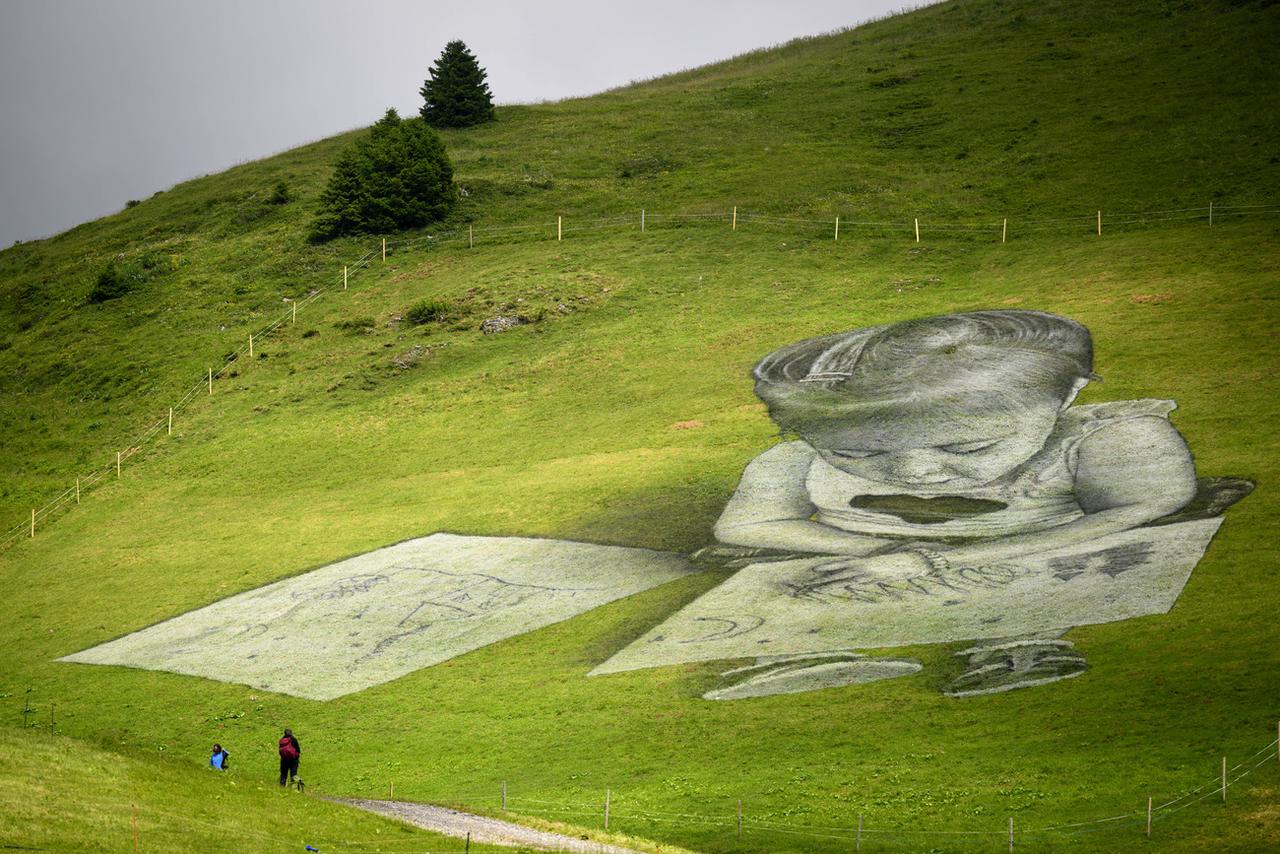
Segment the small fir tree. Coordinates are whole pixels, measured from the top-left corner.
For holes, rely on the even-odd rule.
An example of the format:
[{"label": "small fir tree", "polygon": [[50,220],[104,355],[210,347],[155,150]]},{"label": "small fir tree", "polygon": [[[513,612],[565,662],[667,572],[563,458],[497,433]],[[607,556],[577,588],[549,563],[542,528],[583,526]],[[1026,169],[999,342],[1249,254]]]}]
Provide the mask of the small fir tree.
[{"label": "small fir tree", "polygon": [[424,225],[446,217],[457,199],[452,169],[440,137],[419,119],[401,119],[394,110],[388,110],[385,116],[372,126],[369,135],[358,140],[340,156],[333,173],[320,198],[320,208],[311,233],[312,241],[319,242],[336,237],[362,233],[382,234]]},{"label": "small fir tree", "polygon": [[494,116],[492,97],[486,80],[487,74],[461,40],[449,42],[429,73],[429,77],[420,89],[424,102],[420,114],[427,123],[436,128],[451,128],[466,127],[492,120]]}]

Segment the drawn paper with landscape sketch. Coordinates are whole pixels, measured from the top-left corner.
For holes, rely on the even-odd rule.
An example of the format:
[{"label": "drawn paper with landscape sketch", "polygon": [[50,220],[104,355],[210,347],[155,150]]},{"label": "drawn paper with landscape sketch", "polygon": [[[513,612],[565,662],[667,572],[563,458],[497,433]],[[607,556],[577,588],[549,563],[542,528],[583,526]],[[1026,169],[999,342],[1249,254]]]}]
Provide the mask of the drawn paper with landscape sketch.
[{"label": "drawn paper with landscape sketch", "polygon": [[330,699],[379,684],[503,639],[540,628],[693,572],[694,568],[680,555],[643,549],[526,538],[472,537],[440,533],[380,549],[246,592],[60,660],[70,662],[120,665],[200,676],[313,699]]}]

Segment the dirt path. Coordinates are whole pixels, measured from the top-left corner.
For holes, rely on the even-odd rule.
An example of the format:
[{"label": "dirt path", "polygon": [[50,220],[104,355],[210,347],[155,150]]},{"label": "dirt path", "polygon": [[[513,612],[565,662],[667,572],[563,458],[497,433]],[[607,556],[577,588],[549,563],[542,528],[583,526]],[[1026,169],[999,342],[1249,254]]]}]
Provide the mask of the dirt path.
[{"label": "dirt path", "polygon": [[634,850],[555,833],[537,830],[509,822],[432,805],[406,802],[338,798],[331,800],[400,820],[421,828],[458,838],[465,838],[470,831],[472,841],[493,844],[531,847],[555,851],[578,852],[585,854],[638,854]]}]

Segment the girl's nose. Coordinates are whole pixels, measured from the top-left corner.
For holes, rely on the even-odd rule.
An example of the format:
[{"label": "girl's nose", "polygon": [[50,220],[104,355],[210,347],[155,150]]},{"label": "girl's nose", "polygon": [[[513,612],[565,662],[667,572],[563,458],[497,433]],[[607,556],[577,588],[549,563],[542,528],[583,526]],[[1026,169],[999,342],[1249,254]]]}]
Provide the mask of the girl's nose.
[{"label": "girl's nose", "polygon": [[903,480],[922,483],[941,482],[951,478],[952,473],[947,471],[936,451],[932,449],[907,449],[894,454],[891,463],[894,474]]}]

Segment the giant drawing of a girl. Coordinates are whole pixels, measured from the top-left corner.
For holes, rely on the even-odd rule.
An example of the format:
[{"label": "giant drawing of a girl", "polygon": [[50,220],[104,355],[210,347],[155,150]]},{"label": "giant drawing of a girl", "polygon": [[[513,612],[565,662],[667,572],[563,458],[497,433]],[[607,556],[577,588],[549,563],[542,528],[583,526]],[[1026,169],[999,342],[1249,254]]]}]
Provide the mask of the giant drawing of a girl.
[{"label": "giant drawing of a girl", "polygon": [[1217,514],[1252,487],[1235,477],[1198,481],[1190,451],[1168,418],[1174,402],[1151,399],[1073,406],[1077,394],[1094,379],[1089,330],[1073,320],[1043,312],[1007,310],[944,315],[803,340],[768,355],[753,369],[757,392],[782,432],[794,436],[753,459],[714,529],[720,545],[700,553],[701,560],[741,567],[739,573],[597,668],[597,673],[675,662],[755,655],[757,664],[726,672],[727,682],[705,696],[728,699],[863,682],[916,672],[918,662],[861,656],[852,649],[980,638],[984,642],[964,651],[970,668],[946,689],[953,696],[997,692],[1080,675],[1086,661],[1060,636],[1071,626],[1168,611],[1220,523]]},{"label": "giant drawing of a girl", "polygon": [[69,661],[171,670],[324,700],[358,691],[713,565],[736,573],[594,668],[593,675],[686,662],[748,659],[751,663],[728,670],[706,699],[728,700],[857,684],[914,673],[922,668],[915,660],[861,651],[921,644],[963,642],[964,670],[944,691],[957,697],[1023,688],[1081,675],[1088,663],[1063,635],[1071,627],[1168,612],[1221,523],[1221,512],[1253,487],[1240,478],[1198,478],[1188,446],[1168,419],[1174,402],[1155,398],[1076,406],[1075,398],[1094,376],[1090,333],[1075,320],[1042,312],[1009,310],[951,314],[859,329],[793,343],[765,356],[754,368],[755,389],[786,440],[751,460],[713,531],[718,542],[692,556],[557,540],[436,534],[396,544],[246,592],[65,658]]}]

